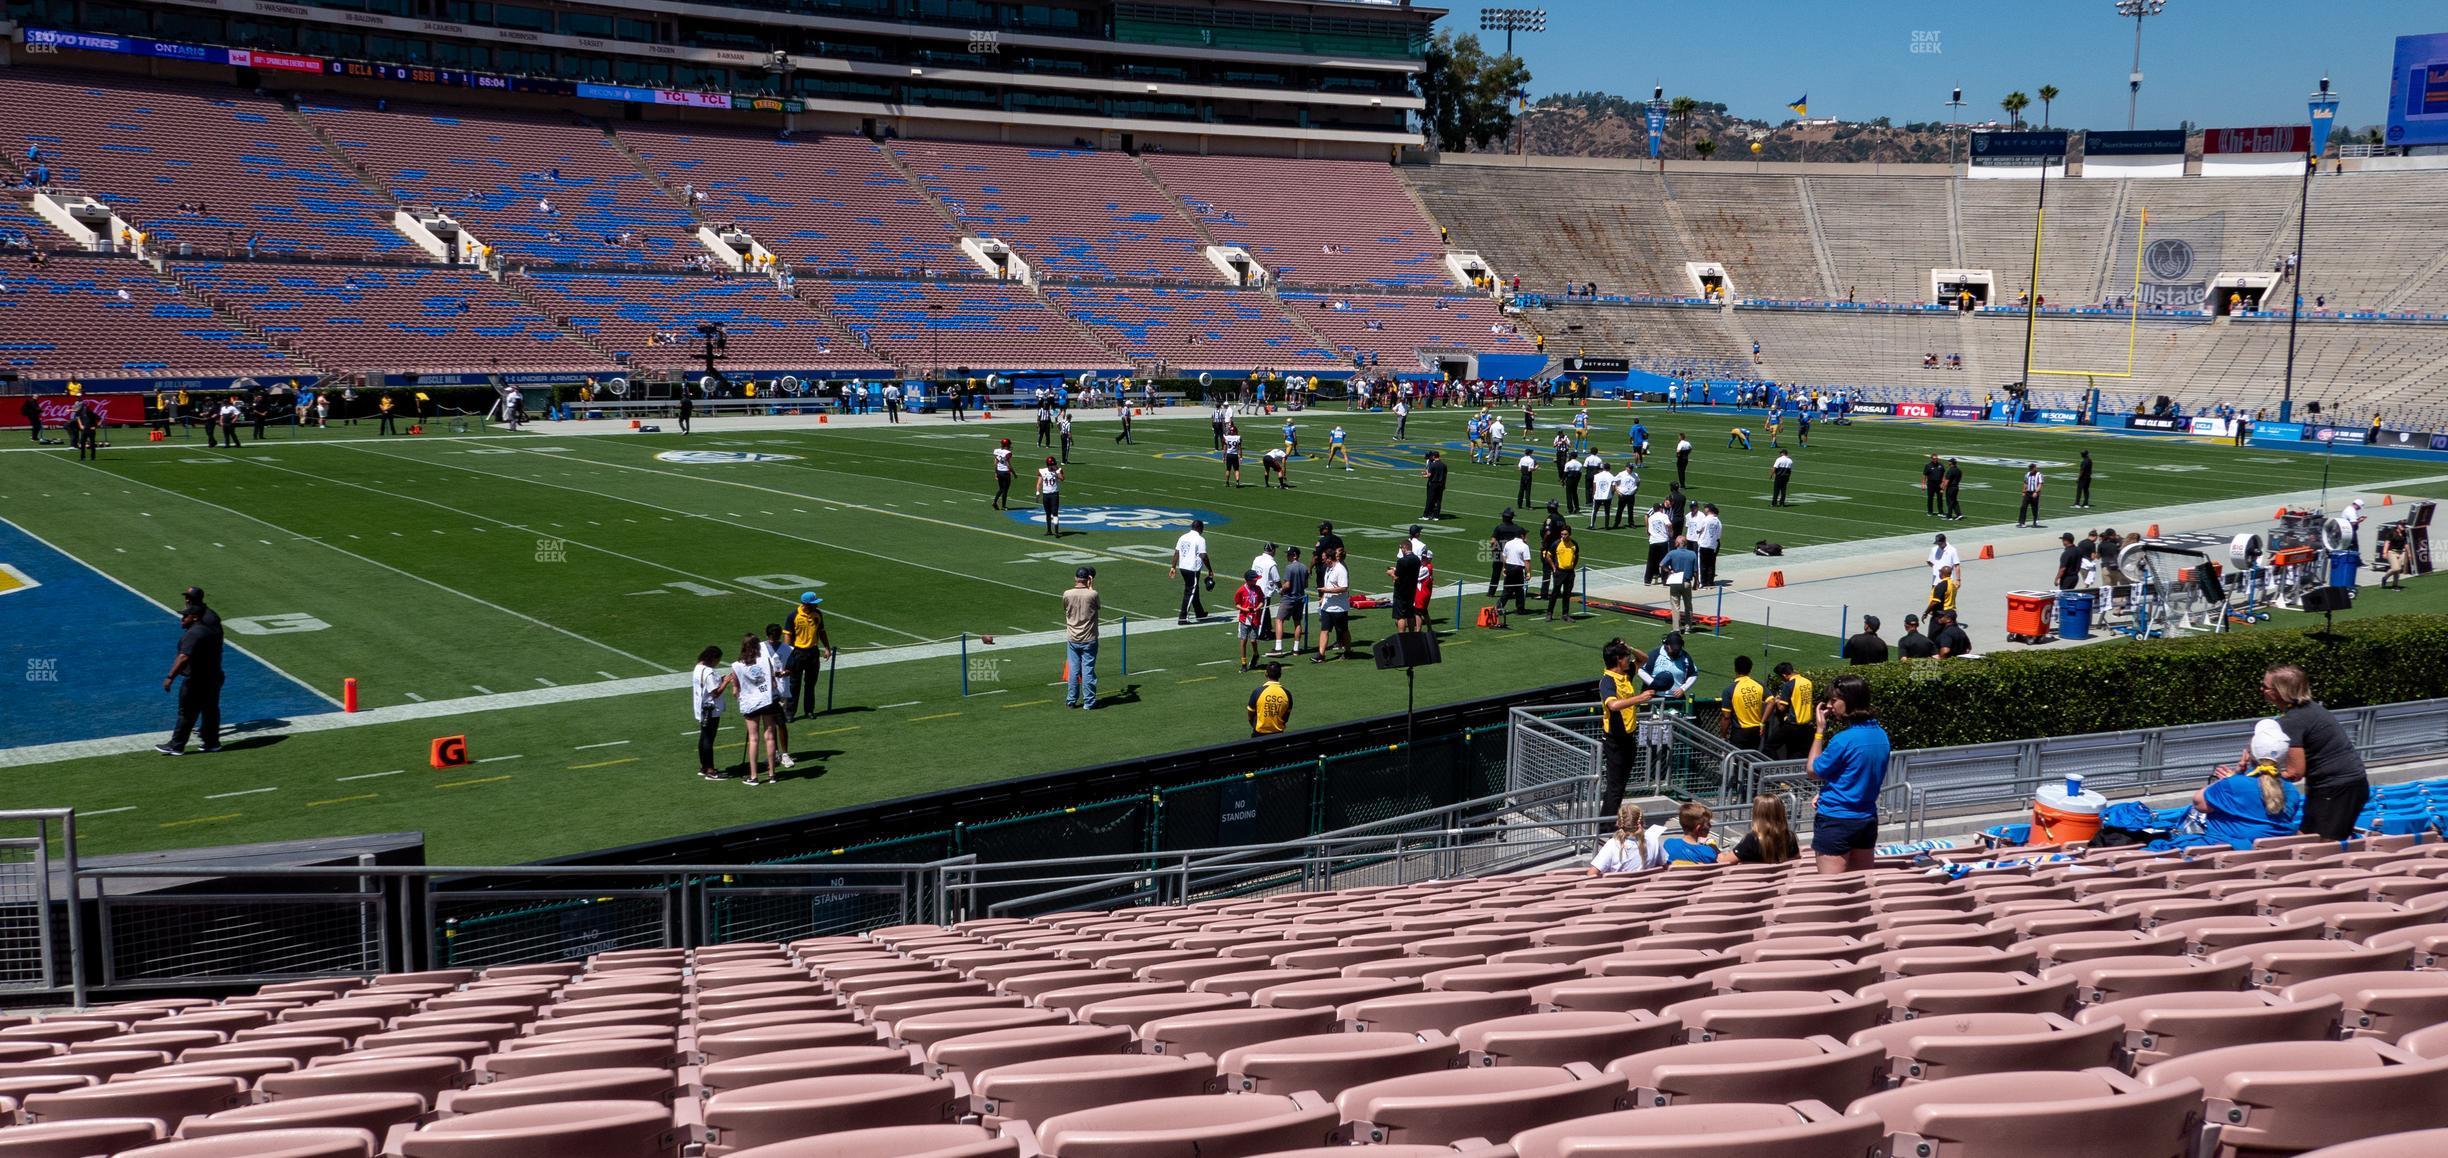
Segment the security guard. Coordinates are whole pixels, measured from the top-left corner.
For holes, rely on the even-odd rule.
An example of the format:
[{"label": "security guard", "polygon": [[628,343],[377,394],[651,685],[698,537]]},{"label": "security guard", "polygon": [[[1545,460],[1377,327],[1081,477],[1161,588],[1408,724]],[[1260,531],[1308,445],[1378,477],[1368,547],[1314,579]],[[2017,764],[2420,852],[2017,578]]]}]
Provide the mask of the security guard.
[{"label": "security guard", "polygon": [[1618,639],[1609,642],[1602,651],[1603,669],[1599,683],[1603,714],[1602,752],[1604,772],[1601,817],[1613,817],[1619,808],[1628,782],[1634,751],[1638,705],[1651,699],[1655,693],[1640,685],[1633,672],[1644,661],[1640,653]]},{"label": "security guard", "polygon": [[1727,705],[1732,721],[1728,738],[1737,750],[1762,750],[1762,733],[1766,715],[1766,696],[1764,686],[1752,676],[1753,660],[1747,655],[1740,655],[1734,660],[1735,679],[1727,692]]}]

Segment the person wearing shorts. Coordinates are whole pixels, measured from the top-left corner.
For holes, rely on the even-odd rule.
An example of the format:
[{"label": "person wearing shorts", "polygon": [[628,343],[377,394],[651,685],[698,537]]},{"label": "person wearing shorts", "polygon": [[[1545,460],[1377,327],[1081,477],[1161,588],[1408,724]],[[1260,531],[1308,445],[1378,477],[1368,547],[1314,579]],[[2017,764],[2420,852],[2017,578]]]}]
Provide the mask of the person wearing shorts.
[{"label": "person wearing shorts", "polygon": [[1351,653],[1348,618],[1350,602],[1348,569],[1343,560],[1343,552],[1339,548],[1319,558],[1320,622],[1317,651],[1312,658],[1313,663],[1325,663],[1330,641],[1339,645],[1347,658]]},{"label": "person wearing shorts", "polygon": [[1266,612],[1266,600],[1260,585],[1259,572],[1249,569],[1244,575],[1242,585],[1233,593],[1241,671],[1252,670],[1263,646]]},{"label": "person wearing shorts", "polygon": [[1275,621],[1275,642],[1269,656],[1288,654],[1285,641],[1288,632],[1291,641],[1288,653],[1297,654],[1305,650],[1308,589],[1311,573],[1302,560],[1300,547],[1287,548],[1287,556],[1281,572]]},{"label": "person wearing shorts", "polygon": [[1808,757],[1809,773],[1823,786],[1815,808],[1812,843],[1818,871],[1824,874],[1867,871],[1873,863],[1877,832],[1877,807],[1891,750],[1890,738],[1871,710],[1868,683],[1858,675],[1843,675],[1834,680],[1820,709]]}]

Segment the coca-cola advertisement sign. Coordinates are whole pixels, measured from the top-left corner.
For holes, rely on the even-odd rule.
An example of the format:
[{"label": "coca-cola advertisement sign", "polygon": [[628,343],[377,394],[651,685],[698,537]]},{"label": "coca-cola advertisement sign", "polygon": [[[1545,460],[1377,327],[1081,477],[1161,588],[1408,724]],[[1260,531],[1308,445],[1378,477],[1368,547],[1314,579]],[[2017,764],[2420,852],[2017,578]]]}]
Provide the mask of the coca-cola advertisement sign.
[{"label": "coca-cola advertisement sign", "polygon": [[[88,394],[84,398],[101,406],[106,424],[121,425],[143,424],[147,419],[142,396],[130,394]],[[45,427],[65,426],[79,398],[63,395],[40,395],[34,398]],[[0,428],[24,429],[29,425],[24,398],[12,398],[0,403]]]},{"label": "coca-cola advertisement sign", "polygon": [[1894,405],[1894,414],[1899,417],[1916,418],[1928,418],[1935,417],[1937,413],[1936,404],[1924,402],[1899,402]]}]

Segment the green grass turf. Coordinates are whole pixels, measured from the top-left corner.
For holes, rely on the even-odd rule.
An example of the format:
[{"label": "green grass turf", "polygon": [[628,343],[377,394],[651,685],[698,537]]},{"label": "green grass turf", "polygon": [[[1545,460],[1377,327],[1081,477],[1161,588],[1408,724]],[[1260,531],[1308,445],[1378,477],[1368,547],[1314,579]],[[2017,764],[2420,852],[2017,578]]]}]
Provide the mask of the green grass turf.
[{"label": "green grass turf", "polygon": [[[0,499],[26,529],[158,599],[200,582],[226,617],[311,614],[328,629],[231,639],[327,694],[353,675],[368,708],[684,670],[700,649],[783,617],[803,578],[823,582],[834,641],[847,652],[1059,627],[1059,593],[1080,561],[1098,565],[1107,614],[1170,624],[1179,590],[1161,562],[1176,532],[1080,532],[1055,542],[987,507],[993,438],[1012,437],[1027,480],[1034,426],[1021,416],[963,425],[932,417],[897,427],[598,437],[405,438],[375,445],[348,428],[232,451],[116,450],[91,467],[62,454],[9,456]],[[793,728],[799,771],[766,790],[698,781],[681,690],[262,739],[210,758],[142,754],[86,759],[12,777],[0,807],[77,806],[90,852],[421,829],[437,864],[523,860],[1238,738],[1250,678],[1236,673],[1227,625],[1132,636],[1127,677],[1111,629],[1101,658],[1106,710],[1084,717],[1059,707],[1060,648],[970,647],[997,677],[964,701],[956,656],[916,659],[841,672],[837,713]],[[1679,429],[1696,442],[1690,493],[1726,509],[1729,545],[1766,537],[1796,547],[1927,529],[1914,487],[1927,451],[1993,458],[2006,465],[1967,464],[1967,526],[2008,519],[2022,461],[2069,462],[2087,445],[2100,463],[2093,523],[2142,522],[2154,508],[2318,485],[2320,459],[2172,440],[1885,421],[1815,429],[1786,510],[1766,507],[1769,452],[1753,418],[1754,452],[1723,449],[1731,418],[1646,411],[1654,447],[1642,495],[1662,495]],[[1281,420],[1251,419],[1248,487],[1224,489],[1203,421],[1141,422],[1135,447],[1113,445],[1109,417],[1083,415],[1065,501],[1205,509],[1231,520],[1210,529],[1213,558],[1229,577],[1269,537],[1306,547],[1320,518],[1332,518],[1350,541],[1359,586],[1382,589],[1392,541],[1420,510],[1415,449],[1460,436],[1458,411],[1415,414],[1407,446],[1393,446],[1390,416],[1304,414],[1303,448],[1321,454],[1329,426],[1344,421],[1363,462],[1353,473],[1296,462],[1292,493],[1260,489],[1255,461]],[[1596,647],[1618,633],[1646,645],[1660,625],[1605,615],[1565,625],[1458,633],[1443,666],[1420,674],[1419,702],[1430,704],[1592,675]],[[1483,604],[1479,538],[1515,492],[1512,465],[1478,467],[1454,451],[1455,472],[1437,545],[1444,580],[1466,579],[1465,620]],[[1291,669],[1301,728],[1400,709],[1402,681],[1359,663]],[[1737,651],[1811,659],[1833,651],[1829,638],[1743,625],[1694,648],[1714,682]],[[2342,456],[2329,465],[2338,487],[2432,474],[2426,463]],[[677,448],[794,454],[790,461],[691,467],[653,457]],[[440,772],[423,767],[427,739],[463,731],[483,764]],[[1583,535],[1591,564],[1637,563],[1645,537],[1625,530]],[[1623,447],[1623,411],[1593,411],[1602,452]],[[2070,472],[2053,471],[2052,514],[2070,489]],[[1383,629],[1377,612],[1359,620],[1361,640]],[[150,681],[150,656],[129,677]]]}]

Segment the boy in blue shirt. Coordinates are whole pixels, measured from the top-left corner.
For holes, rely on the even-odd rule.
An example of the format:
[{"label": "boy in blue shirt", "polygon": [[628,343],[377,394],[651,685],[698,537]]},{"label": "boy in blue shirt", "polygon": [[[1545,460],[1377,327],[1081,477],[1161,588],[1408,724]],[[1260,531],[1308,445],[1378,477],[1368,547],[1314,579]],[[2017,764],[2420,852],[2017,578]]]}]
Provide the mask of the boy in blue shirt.
[{"label": "boy in blue shirt", "polygon": [[1706,805],[1693,801],[1682,805],[1678,814],[1681,833],[1666,837],[1660,844],[1668,865],[1685,864],[1715,864],[1719,862],[1720,851],[1710,833],[1713,814]]},{"label": "boy in blue shirt", "polygon": [[1645,459],[1648,447],[1649,437],[1644,423],[1636,419],[1628,435],[1633,450],[1633,464],[1637,467],[1645,464]]}]

